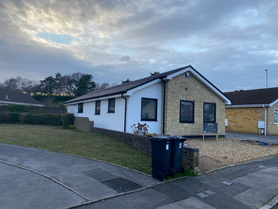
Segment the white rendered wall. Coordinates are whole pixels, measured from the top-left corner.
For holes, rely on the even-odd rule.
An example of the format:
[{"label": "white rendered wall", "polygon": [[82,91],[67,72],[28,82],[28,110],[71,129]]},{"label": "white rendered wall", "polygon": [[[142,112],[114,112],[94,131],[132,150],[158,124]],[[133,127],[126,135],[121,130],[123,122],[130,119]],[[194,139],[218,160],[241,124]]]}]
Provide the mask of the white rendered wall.
[{"label": "white rendered wall", "polygon": [[78,109],[78,105],[69,105],[67,108],[69,113],[73,113],[76,117],[88,117],[90,121],[94,121],[94,125],[95,127],[108,129],[120,131],[124,131],[124,99],[120,97],[116,98],[115,99],[115,113],[108,113],[108,99],[102,100],[101,101],[100,115],[95,115],[95,101],[91,102],[83,103],[83,113],[77,113]]},{"label": "white rendered wall", "polygon": [[[159,82],[143,89],[135,92],[130,96],[128,97],[127,114],[127,120],[126,131],[130,133],[133,133],[133,129],[130,127],[134,124],[141,123],[149,125],[149,131],[147,132],[152,133],[161,134],[161,114],[162,106],[161,108],[162,102],[162,86],[161,82]],[[141,99],[143,98],[148,98],[157,99],[157,121],[141,121]]]}]

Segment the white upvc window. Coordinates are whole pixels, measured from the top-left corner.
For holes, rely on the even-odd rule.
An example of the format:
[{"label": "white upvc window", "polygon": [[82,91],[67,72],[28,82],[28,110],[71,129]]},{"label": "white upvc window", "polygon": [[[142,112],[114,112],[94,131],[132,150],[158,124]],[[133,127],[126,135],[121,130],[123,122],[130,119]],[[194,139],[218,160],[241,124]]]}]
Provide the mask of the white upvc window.
[{"label": "white upvc window", "polygon": [[274,123],[277,124],[278,124],[278,108],[275,108],[274,111]]}]

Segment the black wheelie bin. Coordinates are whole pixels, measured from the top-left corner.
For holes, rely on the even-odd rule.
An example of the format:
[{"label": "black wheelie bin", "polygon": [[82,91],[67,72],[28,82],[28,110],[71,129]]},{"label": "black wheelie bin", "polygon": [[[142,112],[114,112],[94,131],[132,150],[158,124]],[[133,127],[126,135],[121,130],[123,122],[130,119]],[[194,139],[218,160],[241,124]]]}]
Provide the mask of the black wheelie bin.
[{"label": "black wheelie bin", "polygon": [[150,138],[152,150],[152,176],[157,179],[161,181],[163,181],[164,177],[170,175],[171,153],[171,138],[167,136],[155,136]]},{"label": "black wheelie bin", "polygon": [[183,172],[184,170],[184,168],[182,166],[183,147],[184,141],[186,141],[186,137],[181,137],[183,136],[174,135],[176,136],[171,136],[171,157],[170,172],[173,177],[177,172]]}]

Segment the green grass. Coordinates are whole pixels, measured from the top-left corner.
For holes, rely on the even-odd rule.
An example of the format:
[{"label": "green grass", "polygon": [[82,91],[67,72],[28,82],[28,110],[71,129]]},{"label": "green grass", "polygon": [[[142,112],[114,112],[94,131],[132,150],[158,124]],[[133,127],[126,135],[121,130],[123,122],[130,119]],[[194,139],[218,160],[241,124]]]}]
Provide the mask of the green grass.
[{"label": "green grass", "polygon": [[187,176],[198,176],[198,174],[196,174],[193,170],[187,169],[184,170],[186,171],[177,173],[173,176],[169,176],[165,177],[165,179],[166,181],[182,177]]},{"label": "green grass", "polygon": [[138,151],[120,142],[105,136],[101,134],[81,132],[74,130],[67,130],[52,126],[29,125],[13,124],[0,124],[0,143],[5,143],[37,148],[41,149],[70,154],[106,161],[149,174],[151,174],[151,156]]}]

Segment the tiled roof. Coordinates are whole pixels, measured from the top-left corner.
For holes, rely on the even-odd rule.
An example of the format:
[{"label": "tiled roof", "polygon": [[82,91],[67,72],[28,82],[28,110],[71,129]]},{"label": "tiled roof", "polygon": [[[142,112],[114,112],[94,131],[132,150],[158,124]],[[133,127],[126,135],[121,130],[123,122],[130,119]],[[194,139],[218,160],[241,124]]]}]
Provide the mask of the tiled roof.
[{"label": "tiled roof", "polygon": [[65,102],[65,104],[82,101],[104,97],[113,95],[125,93],[130,90],[150,82],[155,80],[158,79],[162,79],[170,75],[174,74],[187,68],[191,68],[192,69],[201,77],[205,80],[218,91],[222,94],[224,94],[222,92],[211,83],[196,70],[190,65],[184,67],[165,72],[160,74],[147,77],[141,79],[126,83],[115,86],[105,89],[94,91],[73,99]]},{"label": "tiled roof", "polygon": [[98,91],[93,91],[81,96],[65,102],[65,104],[74,102],[97,98],[102,97],[109,96],[117,94],[126,93],[127,91],[150,82],[159,78],[163,78],[167,76],[168,75],[172,74],[191,66],[187,66],[182,68],[181,68],[170,71],[156,75],[151,76],[147,77],[137,80],[115,86],[106,89],[96,90]]},{"label": "tiled roof", "polygon": [[11,103],[17,103],[29,105],[40,105],[44,106],[41,103],[34,99],[30,95],[22,93],[21,91],[12,90],[1,88],[0,89],[0,103],[6,103],[4,102]]},{"label": "tiled roof", "polygon": [[263,89],[247,90],[243,90],[231,92],[226,92],[224,93],[231,101],[233,106],[234,105],[241,105],[260,104],[270,104],[277,100],[278,98],[278,88],[265,88]]}]

